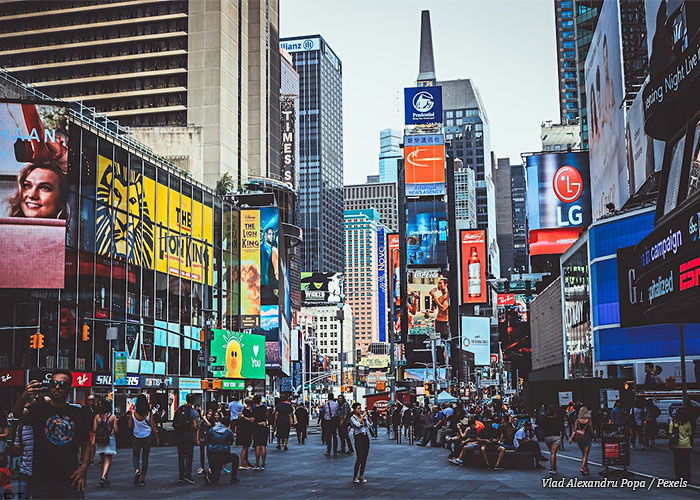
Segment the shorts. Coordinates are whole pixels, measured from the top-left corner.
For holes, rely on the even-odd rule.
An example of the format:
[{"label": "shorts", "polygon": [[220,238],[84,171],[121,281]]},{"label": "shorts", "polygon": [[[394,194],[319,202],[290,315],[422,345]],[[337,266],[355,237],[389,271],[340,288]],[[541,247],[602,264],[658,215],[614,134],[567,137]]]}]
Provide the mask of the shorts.
[{"label": "shorts", "polygon": [[289,437],[291,425],[287,423],[288,424],[278,424],[277,427],[277,438],[282,439],[280,440],[288,439]]},{"label": "shorts", "polygon": [[240,444],[242,448],[246,449],[250,447],[252,443],[252,436],[251,432],[247,430],[245,431],[239,430],[238,435],[238,444]]},{"label": "shorts", "polygon": [[443,340],[447,340],[450,334],[449,323],[448,321],[435,321],[435,330],[440,336]]},{"label": "shorts", "polygon": [[477,443],[470,443],[463,446],[470,451],[476,451],[480,449],[481,448],[481,444]]},{"label": "shorts", "polygon": [[547,447],[550,448],[554,445],[557,444],[555,445],[561,446],[561,437],[559,436],[547,436],[543,439]]},{"label": "shorts", "polygon": [[96,453],[103,455],[116,455],[117,451],[116,450],[116,441],[115,436],[110,436],[108,444],[96,444]]},{"label": "shorts", "polygon": [[496,451],[501,447],[500,443],[492,443],[494,442],[483,445],[485,446],[487,451]]},{"label": "shorts", "polygon": [[268,438],[269,432],[268,427],[263,427],[257,426],[253,433],[253,442],[254,446],[266,446]]}]

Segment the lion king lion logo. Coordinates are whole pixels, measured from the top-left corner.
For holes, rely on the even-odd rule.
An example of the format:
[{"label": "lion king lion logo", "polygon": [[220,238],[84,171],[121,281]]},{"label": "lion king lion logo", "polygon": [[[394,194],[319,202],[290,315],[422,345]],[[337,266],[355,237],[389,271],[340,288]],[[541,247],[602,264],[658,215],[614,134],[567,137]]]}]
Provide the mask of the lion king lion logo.
[{"label": "lion king lion logo", "polygon": [[146,200],[143,195],[143,180],[141,174],[133,171],[128,172],[126,168],[100,155],[98,169],[96,232],[97,253],[124,259],[131,263],[152,268],[154,261],[154,222]]}]

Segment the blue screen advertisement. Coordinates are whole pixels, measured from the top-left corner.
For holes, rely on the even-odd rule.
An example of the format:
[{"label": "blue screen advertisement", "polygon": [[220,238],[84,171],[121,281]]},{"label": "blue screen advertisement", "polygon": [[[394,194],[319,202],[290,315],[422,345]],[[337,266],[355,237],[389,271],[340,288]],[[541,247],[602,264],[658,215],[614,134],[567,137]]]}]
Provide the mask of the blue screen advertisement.
[{"label": "blue screen advertisement", "polygon": [[410,125],[415,125],[437,123],[442,123],[442,87],[437,86],[435,87],[417,87],[404,89],[405,105],[405,124]]},{"label": "blue screen advertisement", "polygon": [[414,201],[410,200],[406,202],[407,212],[406,237],[407,266],[439,266],[447,264],[447,222],[446,203],[442,201]]},{"label": "blue screen advertisement", "polygon": [[386,292],[387,288],[386,275],[385,228],[380,226],[377,233],[377,238],[378,284],[378,294],[379,342],[386,342],[386,308],[387,310]]}]

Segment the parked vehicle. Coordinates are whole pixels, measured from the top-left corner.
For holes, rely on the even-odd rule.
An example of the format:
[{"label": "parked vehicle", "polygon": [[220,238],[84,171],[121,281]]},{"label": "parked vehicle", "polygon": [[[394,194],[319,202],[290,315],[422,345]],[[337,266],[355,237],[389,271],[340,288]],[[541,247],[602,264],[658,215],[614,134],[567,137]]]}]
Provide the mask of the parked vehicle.
[{"label": "parked vehicle", "polygon": [[[653,400],[655,405],[659,408],[660,414],[657,419],[658,431],[658,436],[661,438],[666,438],[668,433],[669,422],[672,416],[677,410],[683,406],[683,401],[680,399],[664,399],[654,398]],[[700,431],[700,403],[694,400],[691,400],[691,406],[694,408],[696,417],[696,433]]]}]

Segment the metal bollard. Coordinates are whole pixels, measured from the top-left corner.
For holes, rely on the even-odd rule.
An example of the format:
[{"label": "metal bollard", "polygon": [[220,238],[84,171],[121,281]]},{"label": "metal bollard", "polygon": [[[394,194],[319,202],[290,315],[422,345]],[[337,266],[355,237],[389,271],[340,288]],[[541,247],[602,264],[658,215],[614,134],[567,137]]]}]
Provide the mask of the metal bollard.
[{"label": "metal bollard", "polygon": [[413,445],[414,443],[414,430],[413,426],[410,426],[409,429],[409,445]]},{"label": "metal bollard", "polygon": [[402,432],[401,425],[397,426],[395,431],[397,444],[401,444]]}]

